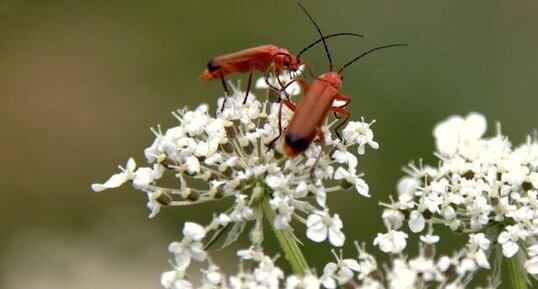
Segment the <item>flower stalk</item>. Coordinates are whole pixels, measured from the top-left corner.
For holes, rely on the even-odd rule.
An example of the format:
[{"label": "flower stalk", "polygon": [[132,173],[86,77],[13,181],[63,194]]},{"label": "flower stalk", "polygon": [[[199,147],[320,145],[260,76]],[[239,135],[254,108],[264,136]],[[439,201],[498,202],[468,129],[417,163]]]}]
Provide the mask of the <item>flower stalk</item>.
[{"label": "flower stalk", "polygon": [[269,198],[264,197],[262,205],[263,210],[264,214],[271,226],[273,230],[286,259],[290,265],[294,273],[299,276],[303,276],[309,271],[309,267],[307,262],[305,258],[300,249],[299,245],[292,232],[288,230],[280,230],[274,227],[275,216],[274,212],[271,207],[269,202]]},{"label": "flower stalk", "polygon": [[526,277],[525,279],[526,274],[525,270],[522,268],[522,265],[516,255],[511,258],[506,259],[508,268],[510,284],[510,288],[517,289],[528,289]]}]

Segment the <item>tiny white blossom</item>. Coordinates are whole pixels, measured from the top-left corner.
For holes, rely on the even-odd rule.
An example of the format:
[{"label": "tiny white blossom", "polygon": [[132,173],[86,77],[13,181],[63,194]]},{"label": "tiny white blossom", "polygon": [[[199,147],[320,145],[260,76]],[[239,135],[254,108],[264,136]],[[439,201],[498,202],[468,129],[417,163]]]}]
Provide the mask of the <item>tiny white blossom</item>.
[{"label": "tiny white blossom", "polygon": [[336,214],[332,217],[325,211],[316,211],[310,215],[307,220],[307,237],[312,240],[316,242],[322,242],[328,238],[330,242],[333,246],[340,247],[342,246],[345,240],[345,236],[342,232],[343,225],[338,215]]},{"label": "tiny white blossom", "polygon": [[359,263],[354,259],[344,259],[340,256],[341,257],[335,255],[338,262],[330,262],[325,265],[321,279],[322,284],[327,288],[334,288],[338,285],[343,285],[347,283],[354,278],[354,272],[360,272],[361,270]]},{"label": "tiny white blossom", "polygon": [[357,176],[355,172],[355,169],[352,169],[346,170],[341,167],[339,167],[336,171],[334,177],[335,180],[340,180],[344,179],[349,183],[355,186],[356,189],[358,193],[366,197],[370,197],[369,192],[369,187],[365,181]]},{"label": "tiny white blossom", "polygon": [[478,113],[470,113],[465,119],[459,116],[453,116],[437,125],[434,129],[434,135],[436,139],[436,144],[439,151],[440,152],[446,155],[452,155],[457,152],[457,150],[471,145],[481,137],[486,132],[486,121],[484,116]]},{"label": "tiny white blossom", "polygon": [[129,158],[125,168],[119,167],[123,172],[115,174],[108,179],[105,183],[101,184],[92,184],[91,187],[93,191],[98,192],[111,188],[115,188],[120,186],[126,182],[132,180],[135,176],[134,172],[136,168],[136,164],[133,158]]},{"label": "tiny white blossom", "polygon": [[369,123],[364,122],[364,118],[359,122],[350,121],[342,131],[344,139],[349,143],[355,143],[359,144],[357,152],[361,155],[365,153],[365,148],[366,144],[375,149],[379,149],[379,144],[373,140],[373,132],[370,128],[371,125],[375,123],[375,120]]},{"label": "tiny white blossom", "polygon": [[410,215],[410,218],[408,224],[411,231],[415,233],[421,232],[424,229],[425,225],[425,221],[424,217],[419,211],[415,210],[413,210]]},{"label": "tiny white blossom", "polygon": [[536,276],[538,276],[538,245],[531,245],[527,250],[528,254],[530,258],[526,261],[525,260],[524,266],[527,272]]},{"label": "tiny white blossom", "polygon": [[203,227],[195,223],[190,222],[186,222],[183,231],[184,239],[180,242],[172,242],[169,246],[169,251],[175,255],[176,266],[181,270],[186,269],[190,264],[191,258],[197,261],[205,261],[207,254],[203,248],[204,246],[201,241],[205,236],[206,233]]},{"label": "tiny white blossom", "polygon": [[319,289],[321,284],[320,285],[320,280],[315,276],[311,274],[307,274],[305,275],[300,277],[295,275],[289,276],[286,280],[286,284],[285,289]]},{"label": "tiny white blossom", "polygon": [[519,248],[517,241],[521,238],[525,238],[528,234],[517,226],[510,225],[506,227],[504,231],[499,234],[498,241],[502,245],[503,251],[503,255],[508,258],[512,257],[518,252]]},{"label": "tiny white blossom", "polygon": [[382,252],[396,254],[400,252],[405,248],[407,243],[406,240],[409,236],[407,234],[401,231],[390,230],[388,233],[384,234],[378,233],[376,238],[374,239],[373,244],[379,247]]},{"label": "tiny white blossom", "polygon": [[179,271],[172,271],[164,272],[161,276],[161,284],[164,288],[169,289],[192,289],[193,287],[191,283],[184,279],[184,273]]},{"label": "tiny white blossom", "polygon": [[401,211],[392,209],[385,209],[383,212],[382,217],[385,224],[385,227],[396,230],[400,228],[402,226],[404,219],[405,221],[405,216]]}]

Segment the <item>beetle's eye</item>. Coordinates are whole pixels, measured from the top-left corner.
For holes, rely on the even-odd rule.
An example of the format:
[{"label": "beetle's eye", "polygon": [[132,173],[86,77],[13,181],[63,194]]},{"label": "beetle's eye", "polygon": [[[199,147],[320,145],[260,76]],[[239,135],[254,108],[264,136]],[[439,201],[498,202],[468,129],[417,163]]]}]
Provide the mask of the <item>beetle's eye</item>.
[{"label": "beetle's eye", "polygon": [[290,63],[287,59],[286,61],[285,59],[284,64],[286,67],[289,67]]}]

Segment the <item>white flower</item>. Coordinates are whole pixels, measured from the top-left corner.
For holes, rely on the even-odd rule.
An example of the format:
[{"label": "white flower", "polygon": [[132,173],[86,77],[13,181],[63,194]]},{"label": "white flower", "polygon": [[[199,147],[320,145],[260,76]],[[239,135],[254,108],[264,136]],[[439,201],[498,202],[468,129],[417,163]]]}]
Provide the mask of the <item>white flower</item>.
[{"label": "white flower", "polygon": [[218,267],[212,264],[211,263],[208,269],[209,270],[202,270],[202,271],[204,275],[204,281],[209,284],[213,286],[217,286],[221,284],[223,279],[223,275]]},{"label": "white flower", "polygon": [[253,275],[258,284],[265,285],[265,288],[273,288],[278,289],[279,281],[281,278],[282,280],[284,276],[282,270],[274,265],[273,260],[267,256],[263,256],[261,260],[259,260],[258,267],[254,270]]},{"label": "white flower", "polygon": [[357,159],[358,158],[351,153],[346,151],[343,151],[337,150],[333,153],[332,158],[339,163],[347,163],[350,169],[352,168],[356,168],[358,163]]},{"label": "white flower", "polygon": [[351,259],[344,259],[335,255],[337,258],[337,263],[331,262],[327,263],[324,268],[322,277],[320,278],[323,285],[327,288],[334,288],[338,285],[343,285],[347,283],[354,278],[354,271],[360,273],[361,269],[357,260]]},{"label": "white flower", "polygon": [[[362,178],[357,158],[349,149],[357,143],[359,154],[364,154],[366,145],[378,149],[371,126],[374,122],[350,122],[343,133],[345,140],[340,140],[332,133],[337,120],[331,116],[319,129],[324,133],[325,147],[316,140],[311,142],[305,152],[294,158],[285,156],[281,145],[285,137],[276,140],[275,147],[267,147],[290,121],[294,113],[278,102],[258,101],[252,91],[244,104],[245,94],[232,84],[232,93],[226,97],[226,105],[218,106],[216,116],[210,115],[210,106],[203,104],[192,110],[180,109],[172,113],[179,123],[163,132],[160,126],[151,129],[156,139],[143,151],[149,165],[138,168],[131,158],[126,167],[103,184],[95,184],[91,187],[96,191],[117,187],[129,181],[135,189],[147,194],[147,206],[151,211],[150,217],[155,216],[161,209],[224,200],[228,206],[221,211],[214,212],[210,222],[206,227],[187,221],[183,229],[183,239],[171,243],[168,249],[174,256],[172,264],[173,270],[162,274],[161,281],[164,288],[193,288],[193,283],[203,289],[226,288],[282,288],[284,279],[288,288],[318,288],[322,281],[313,274],[285,279],[284,272],[273,263],[277,260],[262,253],[262,243],[264,239],[266,214],[275,218],[271,228],[293,237],[295,224],[306,225],[307,237],[316,242],[329,241],[332,246],[343,246],[345,240],[342,221],[337,214],[330,213],[327,202],[328,194],[353,187],[363,196],[369,196],[369,187]],[[211,261],[204,248],[214,242],[227,246],[236,241],[242,233],[249,236],[251,248],[239,251],[240,270],[236,275],[224,276],[229,269],[222,270]],[[368,276],[377,266],[371,255],[362,255],[359,260],[338,258],[337,269],[326,277],[341,285],[352,280],[356,271],[365,281],[372,280]],[[266,91],[270,98],[296,95],[300,92],[300,86],[285,74],[278,78],[287,85],[285,93]],[[202,271],[202,282],[191,280],[188,270],[192,260],[209,264]],[[274,77],[257,82],[259,87],[279,86]],[[403,222],[404,211],[394,216],[394,222]],[[175,178],[176,183],[169,186],[163,185],[162,177],[167,182]],[[413,208],[412,200],[408,200],[400,205]],[[223,96],[218,102],[225,104]]]},{"label": "white flower", "polygon": [[[498,227],[503,228],[496,241],[488,239],[483,233],[469,234],[469,242],[466,247],[466,251],[456,267],[458,275],[471,274],[481,268],[491,268],[486,253],[501,246],[504,258],[521,257],[530,271],[534,271],[536,259],[530,256],[525,260],[526,255],[521,246],[531,247],[536,244],[538,207],[537,191],[538,177],[538,139],[529,137],[526,143],[513,147],[507,137],[502,135],[499,126],[495,137],[485,138],[486,122],[482,114],[472,113],[465,117],[457,116],[450,117],[435,127],[434,132],[437,148],[436,154],[440,160],[437,167],[429,167],[419,162],[418,167],[411,163],[404,171],[409,175],[401,179],[398,185],[398,200],[384,206],[409,213],[409,225],[411,231],[418,232],[423,230],[426,219],[432,224],[442,224],[459,233],[477,232],[489,227]],[[420,237],[424,243],[435,241]],[[385,239],[377,237],[379,245]]]},{"label": "white flower", "polygon": [[153,169],[148,167],[143,167],[139,168],[135,171],[135,175],[132,180],[134,189],[138,189],[143,190],[149,187],[152,182],[157,179],[161,178],[164,171],[164,167],[156,164]]},{"label": "white flower", "polygon": [[293,275],[288,277],[286,281],[286,285],[285,289],[319,289],[321,284],[320,283],[319,279],[315,276],[311,274],[307,274],[305,275],[300,277]]},{"label": "white flower", "polygon": [[331,218],[327,211],[315,211],[307,218],[307,237],[312,240],[316,242],[322,242],[328,237],[331,244],[336,247],[340,247],[344,244],[345,236],[342,232],[343,225],[337,213]]},{"label": "white flower", "polygon": [[420,182],[417,180],[413,178],[409,177],[402,177],[398,182],[397,186],[397,190],[398,194],[403,195],[409,195],[414,196],[414,194],[420,186]]},{"label": "white flower", "polygon": [[402,251],[406,246],[406,240],[409,236],[405,233],[400,231],[391,230],[385,234],[378,233],[376,238],[374,240],[373,244],[377,246],[377,244],[382,252],[396,254]]},{"label": "white flower", "polygon": [[253,220],[255,216],[253,210],[248,205],[246,201],[248,196],[244,195],[238,195],[236,196],[235,205],[233,211],[229,214],[230,218],[233,222],[241,222],[247,220]]},{"label": "white flower", "polygon": [[160,190],[156,190],[158,191],[151,191],[147,192],[148,201],[147,204],[148,209],[151,211],[149,218],[152,218],[156,216],[159,212],[162,206],[167,205],[168,205],[170,201],[169,198],[170,198],[167,194]]},{"label": "white flower", "polygon": [[[328,211],[327,197],[330,193],[353,187],[363,196],[369,196],[369,188],[359,172],[357,157],[350,151],[351,146],[358,142],[360,151],[366,145],[377,147],[370,125],[363,122],[350,125],[349,129],[355,125],[355,130],[346,135],[354,139],[347,143],[337,139],[332,130],[338,121],[333,121],[331,116],[320,128],[324,134],[325,146],[322,152],[320,143],[314,140],[304,153],[294,158],[283,156],[282,143],[285,137],[275,138],[293,117],[293,112],[277,102],[257,100],[252,90],[245,104],[245,92],[238,89],[238,85],[230,84],[232,89],[222,110],[219,104],[216,116],[210,114],[210,106],[203,104],[192,110],[180,109],[172,113],[179,123],[163,132],[160,126],[151,129],[156,139],[143,151],[149,165],[137,169],[133,160],[129,161],[127,167],[104,184],[95,184],[91,187],[97,191],[117,187],[126,182],[131,182],[134,188],[147,194],[147,207],[151,210],[150,217],[154,217],[162,209],[222,200],[230,206],[214,214],[219,218],[214,225],[208,226],[208,231],[214,231],[216,238],[224,238],[223,246],[227,246],[239,238],[241,234],[256,236],[256,240],[263,240],[263,230],[258,225],[250,226],[249,222],[253,221],[258,224],[265,219],[263,206],[268,200],[275,217],[272,228],[293,231],[292,224],[304,225],[306,219],[316,211]],[[333,224],[326,236],[332,243],[339,244],[343,242],[342,221],[335,216]],[[288,98],[299,92],[297,83],[293,83],[286,89]],[[293,81],[287,72],[278,78],[284,85]],[[284,97],[284,93],[279,93],[269,88],[268,97]],[[169,186],[161,184],[160,178],[165,178],[167,183],[176,177],[176,183]],[[277,78],[269,77],[268,82],[278,88]],[[264,76],[257,86],[268,88]],[[273,147],[267,148],[272,140],[276,140]],[[261,192],[254,193],[258,187]]]},{"label": "white flower", "polygon": [[393,266],[391,272],[392,273],[389,277],[390,279],[389,284],[389,288],[397,289],[407,289],[418,288],[415,284],[417,278],[417,274],[409,267],[409,265],[402,260],[396,258],[393,262]]},{"label": "white flower", "polygon": [[92,191],[99,192],[107,189],[119,187],[126,182],[132,180],[135,176],[134,171],[136,167],[136,164],[133,158],[129,158],[125,167],[127,168],[119,167],[122,172],[115,174],[108,179],[104,184],[98,184],[96,183],[91,185]]},{"label": "white flower", "polygon": [[439,242],[440,238],[438,235],[426,234],[428,235],[421,235],[420,238],[421,241],[427,244],[434,244],[438,242]]},{"label": "white flower", "polygon": [[361,155],[365,153],[365,147],[367,143],[371,148],[375,149],[379,149],[379,144],[373,140],[374,137],[373,132],[370,128],[371,125],[375,123],[375,120],[369,123],[364,122],[364,118],[360,122],[350,121],[342,131],[344,140],[349,143],[354,144],[359,144],[357,152]]},{"label": "white flower", "polygon": [[471,249],[472,250],[479,249],[484,250],[488,250],[491,243],[491,241],[486,237],[484,233],[478,233],[476,234],[470,234],[469,237],[469,245]]},{"label": "white flower", "polygon": [[284,196],[277,195],[270,200],[270,204],[276,214],[276,219],[275,217],[274,225],[275,229],[280,230],[289,228],[289,224],[292,218],[293,213],[295,208],[292,203],[292,199],[288,196],[284,195]]},{"label": "white flower", "polygon": [[402,226],[403,222],[405,219],[405,215],[401,212],[399,210],[389,209],[385,209],[383,212],[382,217],[385,224],[385,227],[396,230],[400,228]]},{"label": "white flower", "polygon": [[484,116],[478,113],[469,113],[465,119],[459,116],[453,116],[438,124],[434,129],[434,134],[436,141],[436,145],[439,152],[445,155],[452,155],[458,151],[470,146],[484,134],[486,130],[486,120]]},{"label": "white flower", "polygon": [[415,210],[413,210],[410,215],[410,218],[408,224],[411,231],[415,233],[421,232],[424,229],[425,225],[425,221],[424,217],[419,211]]},{"label": "white flower", "polygon": [[336,171],[334,177],[335,180],[341,180],[343,179],[349,183],[355,186],[356,189],[358,193],[366,197],[370,197],[369,192],[369,187],[365,181],[356,175],[355,170],[356,169],[352,169],[346,170],[341,167],[339,167]]},{"label": "white flower", "polygon": [[504,231],[499,234],[498,241],[502,245],[503,251],[503,255],[508,258],[514,256],[518,252],[519,248],[517,243],[519,239],[524,239],[529,235],[525,230],[520,228],[517,226],[510,225],[510,226],[505,227],[505,231]]},{"label": "white flower", "polygon": [[[270,77],[268,80],[271,85],[276,88],[281,89],[282,87],[280,83],[286,87],[285,92],[286,94],[291,96],[293,95],[297,95],[301,93],[301,88],[295,80],[293,83],[289,84],[294,79],[301,75],[306,65],[301,65],[298,70],[293,73],[293,75],[289,73],[281,72],[278,77],[278,81],[275,77]],[[265,77],[261,77],[255,82],[255,87],[259,89],[271,89]]]},{"label": "white flower", "polygon": [[172,242],[169,246],[169,251],[175,255],[175,263],[176,267],[180,270],[185,270],[190,264],[191,258],[197,261],[205,261],[207,254],[203,249],[204,246],[201,241],[205,236],[206,233],[203,227],[195,223],[190,222],[186,222],[184,226],[183,232],[184,238],[181,242]]},{"label": "white flower", "polygon": [[537,245],[533,245],[528,248],[527,250],[529,257],[529,258],[526,262],[525,260],[524,266],[527,272],[536,276],[538,275],[538,243]]},{"label": "white flower", "polygon": [[161,275],[161,284],[164,288],[169,289],[192,289],[193,287],[191,283],[184,279],[184,273],[179,271],[173,270],[175,271],[171,271],[165,272]]},{"label": "white flower", "polygon": [[534,257],[532,258],[531,258],[526,261],[525,260],[524,266],[526,270],[529,274],[538,275],[538,257]]}]

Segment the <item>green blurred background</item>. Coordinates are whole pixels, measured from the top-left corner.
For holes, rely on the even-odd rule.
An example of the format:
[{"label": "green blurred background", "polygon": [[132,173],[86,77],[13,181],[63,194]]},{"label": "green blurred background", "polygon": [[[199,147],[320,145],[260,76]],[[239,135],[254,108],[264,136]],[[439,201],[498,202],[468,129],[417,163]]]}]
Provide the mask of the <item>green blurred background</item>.
[{"label": "green blurred background", "polygon": [[[183,221],[189,220],[207,221],[218,205],[165,210],[153,220],[148,219],[144,195],[128,187],[102,193],[91,193],[90,183],[104,181],[131,156],[143,164],[143,150],[154,139],[148,128],[159,123],[166,127],[173,125],[172,110],[205,102],[213,105],[222,88],[218,82],[201,83],[197,78],[210,57],[261,44],[276,44],[296,52],[317,37],[315,29],[292,0],[253,1],[42,1],[0,0],[0,123],[1,141],[0,182],[0,288],[158,288],[159,273],[169,269],[167,243],[179,239]],[[374,198],[365,199],[350,191],[329,196],[330,205],[342,215],[348,240],[366,241],[373,253],[371,242],[381,227],[380,210],[376,203],[393,193],[403,165],[421,157],[434,165],[432,130],[435,123],[451,114],[478,111],[488,116],[491,134],[494,121],[501,121],[506,134],[519,144],[538,124],[535,113],[538,105],[538,1],[431,1],[391,1],[385,0],[313,1],[303,0],[304,4],[318,22],[324,33],[357,32],[366,35],[366,39],[342,38],[331,40],[329,44],[337,67],[362,51],[380,44],[406,42],[410,47],[386,50],[369,56],[347,70],[342,91],[353,99],[350,109],[354,118],[377,119],[373,129],[381,148],[358,159]],[[331,257],[325,245],[308,245],[305,249],[311,264],[321,264]],[[326,57],[319,46],[305,56],[319,74],[327,69]],[[458,246],[457,240],[443,239],[449,249]],[[278,248],[271,242],[269,251],[274,255]],[[227,257],[226,251],[215,253],[218,258]],[[352,256],[351,243],[347,243],[346,251]]]}]

